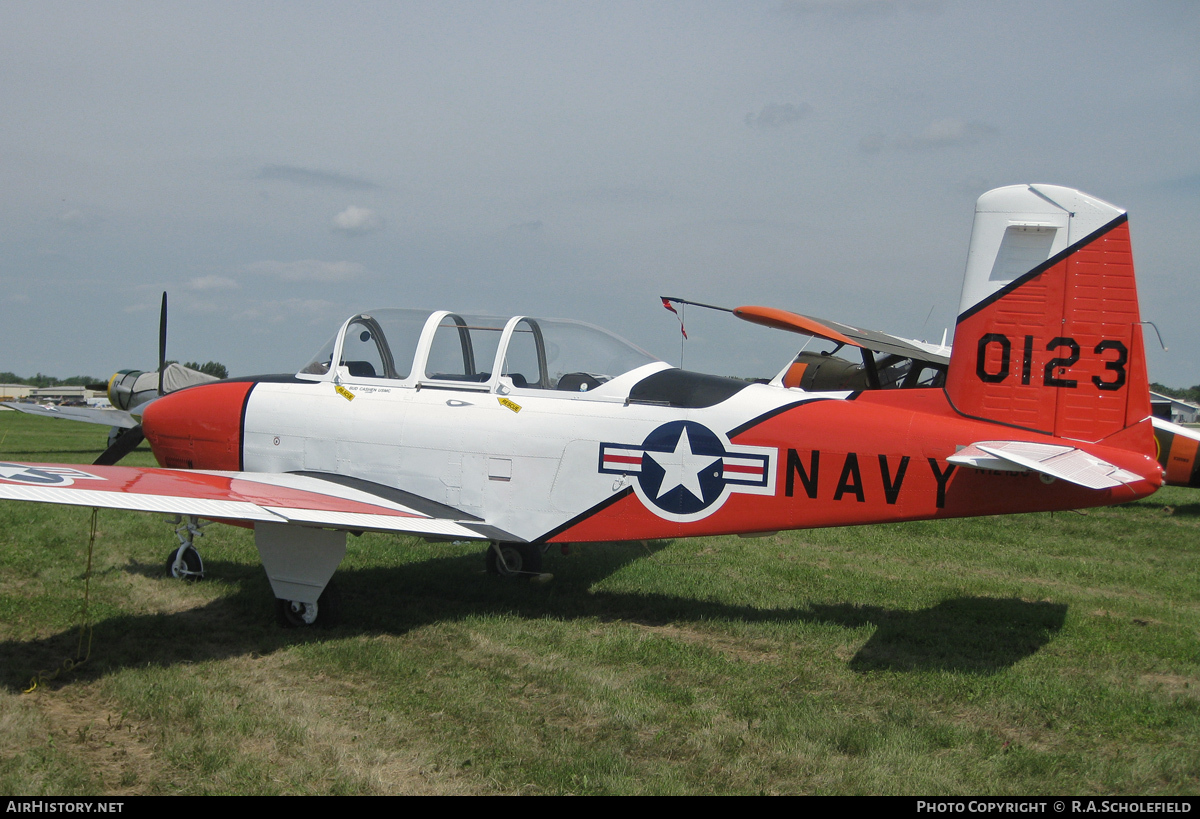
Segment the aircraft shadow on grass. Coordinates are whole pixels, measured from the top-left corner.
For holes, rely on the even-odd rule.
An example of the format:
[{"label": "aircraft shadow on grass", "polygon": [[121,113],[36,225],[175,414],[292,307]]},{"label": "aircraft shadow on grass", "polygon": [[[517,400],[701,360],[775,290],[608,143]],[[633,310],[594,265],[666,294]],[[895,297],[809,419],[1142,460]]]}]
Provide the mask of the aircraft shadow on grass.
[{"label": "aircraft shadow on grass", "polygon": [[1065,604],[979,597],[960,597],[945,600],[930,608],[908,611],[854,605],[814,606],[812,619],[850,627],[872,624],[877,629],[850,662],[851,669],[861,672],[879,670],[906,671],[941,670],[987,674],[998,672],[1035,653],[1062,629],[1068,608]]},{"label": "aircraft shadow on grass", "polygon": [[[983,675],[995,673],[1037,652],[1063,627],[1066,605],[980,597],[958,597],[915,611],[848,603],[777,609],[762,609],[665,595],[595,591],[593,586],[647,552],[641,548],[618,547],[594,551],[547,585],[531,585],[483,575],[479,555],[438,558],[403,566],[340,570],[337,577],[343,609],[342,625],[332,629],[282,630],[275,625],[265,576],[257,566],[213,561],[206,567],[210,575],[237,586],[237,591],[205,605],[172,613],[114,616],[94,621],[91,658],[85,665],[46,684],[52,686],[97,679],[125,667],[200,662],[250,654],[267,654],[294,644],[344,639],[357,634],[402,634],[429,624],[493,612],[527,618],[622,620],[647,625],[727,620],[832,624],[851,629],[874,625],[876,630],[848,664],[855,672],[944,670]],[[0,641],[0,684],[12,692],[27,688],[33,675],[60,667],[65,658],[76,656],[80,631],[75,627],[41,639]],[[132,564],[124,571],[161,577],[161,565]],[[180,582],[163,577],[163,584]]]}]

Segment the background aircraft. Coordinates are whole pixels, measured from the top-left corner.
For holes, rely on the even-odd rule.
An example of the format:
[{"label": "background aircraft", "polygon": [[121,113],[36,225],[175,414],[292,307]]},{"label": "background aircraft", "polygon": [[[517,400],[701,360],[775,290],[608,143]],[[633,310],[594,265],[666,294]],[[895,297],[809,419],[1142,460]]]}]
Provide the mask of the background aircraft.
[{"label": "background aircraft", "polygon": [[167,295],[163,292],[160,315],[158,369],[152,372],[124,369],[113,374],[106,384],[89,384],[89,389],[105,391],[112,408],[47,406],[20,402],[0,402],[1,405],[24,413],[109,426],[108,448],[94,463],[102,465],[115,463],[138,446],[144,440],[140,425],[140,417],[146,405],[157,397],[188,387],[216,381],[216,377],[174,362],[166,363]]},{"label": "background aircraft", "polygon": [[[663,301],[687,304],[726,312],[751,322],[832,342],[835,346],[831,351],[802,351],[769,382],[775,385],[807,391],[887,389],[943,386],[951,346],[904,339],[880,331],[864,330],[838,322],[803,315],[772,307],[746,306],[727,308],[674,297],[661,297]],[[1200,488],[1200,430],[1184,427],[1159,416],[1152,416],[1157,458],[1164,471],[1164,485]],[[863,362],[858,364],[836,354],[846,345],[858,348]]]},{"label": "background aircraft", "polygon": [[[773,307],[747,306],[728,308],[672,297],[660,297],[665,305],[671,302],[698,306],[728,313],[749,322],[825,340],[835,344],[834,350],[821,352],[801,350],[792,361],[772,382],[787,387],[811,391],[929,386],[941,386],[949,363],[950,347],[944,343],[936,344],[902,338],[878,331],[862,329],[839,322],[807,316]],[[859,365],[836,354],[847,346],[857,349],[862,358]]]},{"label": "background aircraft", "polygon": [[[294,375],[231,379],[162,395],[144,407],[141,428],[162,468],[0,464],[0,498],[176,513],[189,519],[168,566],[179,576],[197,576],[204,568],[190,539],[202,517],[251,526],[285,625],[328,622],[333,598],[326,587],[346,549],[346,532],[397,531],[424,537],[486,541],[491,569],[526,576],[540,572],[542,552],[557,543],[665,538],[1077,508],[1130,501],[1156,491],[1163,477],[1155,456],[1146,370],[1126,214],[1110,204],[1065,187],[1021,185],[988,192],[977,206],[956,337],[940,389],[797,390],[677,370],[600,328],[569,321],[386,309],[352,316],[313,360]],[[761,321],[796,321],[759,311]]]}]

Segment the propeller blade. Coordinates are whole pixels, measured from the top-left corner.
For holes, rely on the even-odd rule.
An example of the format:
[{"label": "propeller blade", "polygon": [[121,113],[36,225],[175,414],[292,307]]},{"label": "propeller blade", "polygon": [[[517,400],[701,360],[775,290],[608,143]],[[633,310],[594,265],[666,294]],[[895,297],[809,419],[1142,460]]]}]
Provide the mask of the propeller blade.
[{"label": "propeller blade", "polygon": [[166,357],[167,325],[167,292],[163,292],[160,316],[159,343],[158,372],[158,395],[164,395],[164,373]]},{"label": "propeller blade", "polygon": [[114,465],[131,452],[144,440],[144,434],[140,423],[119,436],[114,443],[107,448],[92,464],[96,465]]}]

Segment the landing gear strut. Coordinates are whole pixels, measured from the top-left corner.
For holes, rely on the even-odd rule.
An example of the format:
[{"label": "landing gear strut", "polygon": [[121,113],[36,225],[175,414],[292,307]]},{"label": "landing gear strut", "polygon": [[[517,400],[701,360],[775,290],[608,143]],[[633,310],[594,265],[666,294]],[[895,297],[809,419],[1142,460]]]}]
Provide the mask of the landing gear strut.
[{"label": "landing gear strut", "polygon": [[175,533],[180,545],[169,554],[166,563],[166,572],[168,576],[189,581],[197,581],[204,578],[203,560],[194,545],[195,537],[203,535],[202,528],[210,522],[201,523],[197,517],[189,516],[185,518],[177,517],[171,521],[176,524]]},{"label": "landing gear strut", "polygon": [[345,553],[346,532],[285,524],[260,522],[255,525],[255,542],[276,599],[277,621],[285,628],[321,628],[335,625],[340,613],[340,596],[331,578]]},{"label": "landing gear strut", "polygon": [[528,579],[542,579],[542,553],[538,546],[526,543],[498,543],[494,542],[489,545],[485,556],[486,568],[489,574],[497,575],[502,577]]}]

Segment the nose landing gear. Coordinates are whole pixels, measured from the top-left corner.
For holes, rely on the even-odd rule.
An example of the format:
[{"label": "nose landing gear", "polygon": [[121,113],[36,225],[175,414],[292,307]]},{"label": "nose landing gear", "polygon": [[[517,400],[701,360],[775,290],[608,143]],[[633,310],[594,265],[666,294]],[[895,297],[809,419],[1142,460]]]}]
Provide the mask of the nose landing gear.
[{"label": "nose landing gear", "polygon": [[204,578],[204,570],[202,558],[194,545],[195,536],[203,536],[202,527],[208,525],[211,521],[201,523],[198,518],[191,516],[185,518],[177,516],[169,522],[176,524],[175,533],[180,545],[169,554],[166,563],[166,572],[168,576],[188,581],[197,581]]}]

